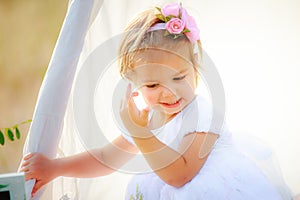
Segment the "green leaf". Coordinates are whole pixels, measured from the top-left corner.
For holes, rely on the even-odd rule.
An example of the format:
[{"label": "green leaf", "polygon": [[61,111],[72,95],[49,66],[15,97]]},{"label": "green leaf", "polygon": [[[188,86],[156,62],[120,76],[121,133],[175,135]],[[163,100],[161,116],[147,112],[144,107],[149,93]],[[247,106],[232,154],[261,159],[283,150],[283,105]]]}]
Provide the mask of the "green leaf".
[{"label": "green leaf", "polygon": [[192,32],[188,29],[185,29],[181,32],[183,33]]},{"label": "green leaf", "polygon": [[156,14],[156,17],[160,20],[166,22],[166,18],[161,14]]},{"label": "green leaf", "polygon": [[17,139],[20,139],[21,135],[19,130],[17,126],[15,128],[15,134]]},{"label": "green leaf", "polygon": [[161,14],[161,8],[157,7],[156,8]]},{"label": "green leaf", "polygon": [[32,122],[32,120],[30,119],[27,120],[21,123],[22,124],[24,124]]},{"label": "green leaf", "polygon": [[4,145],[5,142],[4,135],[0,129],[0,144],[3,145]]},{"label": "green leaf", "polygon": [[168,21],[173,18],[177,18],[177,17],[173,15],[169,15],[165,17],[166,19],[166,21]]},{"label": "green leaf", "polygon": [[12,141],[14,141],[14,135],[10,128],[6,128],[6,133],[8,138]]},{"label": "green leaf", "polygon": [[0,184],[0,189],[6,188],[8,185],[4,185]]},{"label": "green leaf", "polygon": [[171,34],[166,30],[164,34],[164,36],[167,36]]},{"label": "green leaf", "polygon": [[174,39],[176,39],[182,35],[178,34],[174,34],[173,40]]}]

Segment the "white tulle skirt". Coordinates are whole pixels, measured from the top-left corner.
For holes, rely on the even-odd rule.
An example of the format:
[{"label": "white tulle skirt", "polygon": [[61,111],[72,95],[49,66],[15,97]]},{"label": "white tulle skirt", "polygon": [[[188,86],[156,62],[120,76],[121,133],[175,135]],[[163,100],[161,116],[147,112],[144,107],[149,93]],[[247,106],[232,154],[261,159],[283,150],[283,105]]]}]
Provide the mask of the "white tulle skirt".
[{"label": "white tulle skirt", "polygon": [[190,182],[186,183],[183,187],[177,188],[171,186],[162,181],[155,173],[140,174],[134,176],[128,186],[125,199],[140,200],[141,195],[143,200],[200,200],[198,199],[210,200],[291,200],[292,196],[282,177],[279,169],[274,161],[274,157],[272,151],[253,137],[242,136],[235,138],[235,145],[230,147],[225,147],[221,149],[214,149],[209,156],[205,164],[196,176]]}]

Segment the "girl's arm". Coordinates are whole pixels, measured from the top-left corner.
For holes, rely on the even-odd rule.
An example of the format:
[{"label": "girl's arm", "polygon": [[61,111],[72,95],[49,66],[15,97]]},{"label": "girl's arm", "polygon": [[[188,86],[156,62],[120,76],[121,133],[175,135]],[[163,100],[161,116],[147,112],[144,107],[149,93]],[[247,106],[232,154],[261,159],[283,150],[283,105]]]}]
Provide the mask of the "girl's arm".
[{"label": "girl's arm", "polygon": [[218,134],[211,133],[197,132],[188,134],[183,140],[180,146],[180,150],[177,152],[158,140],[153,134],[148,132],[144,130],[145,131],[139,132],[148,139],[135,137],[134,140],[137,145],[147,161],[151,167],[160,178],[166,183],[175,187],[180,187],[188,182],[197,174],[204,164],[214,144],[218,137]]},{"label": "girl's arm", "polygon": [[120,115],[123,122],[127,129],[130,133],[135,143],[143,154],[149,165],[164,182],[175,187],[180,187],[188,182],[197,174],[204,164],[214,144],[218,137],[218,135],[213,133],[197,132],[191,133],[186,135],[180,145],[179,151],[176,151],[166,145],[156,138],[150,131],[148,127],[148,116],[149,110],[145,109],[141,111],[138,110],[132,97],[138,95],[135,93],[131,93],[131,86],[129,85],[127,89],[126,98],[121,107]]},{"label": "girl's arm", "polygon": [[47,183],[59,176],[75,177],[82,178],[86,178],[106,175],[111,173],[122,166],[134,156],[138,151],[136,147],[128,142],[123,136],[119,136],[110,144],[108,144],[102,148],[95,149],[67,157],[54,159],[50,159],[42,154],[34,153],[29,154],[23,158],[24,160],[21,166],[21,171],[25,172],[25,180],[36,179],[36,183],[34,187],[33,192],[34,193],[41,187]]}]

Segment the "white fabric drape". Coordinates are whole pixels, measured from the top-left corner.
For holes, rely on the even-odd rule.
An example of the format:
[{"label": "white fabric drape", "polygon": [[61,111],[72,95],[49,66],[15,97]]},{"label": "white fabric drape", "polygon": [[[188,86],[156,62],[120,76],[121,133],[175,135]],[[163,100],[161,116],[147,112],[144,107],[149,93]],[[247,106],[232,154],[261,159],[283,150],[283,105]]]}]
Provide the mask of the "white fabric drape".
[{"label": "white fabric drape", "polygon": [[[69,4],[69,8],[54,51],[47,72],[40,90],[30,130],[25,144],[23,153],[24,155],[30,152],[40,152],[52,158],[56,156],[57,149],[61,134],[63,125],[63,121],[67,104],[78,62],[82,49],[87,30],[89,26],[94,18],[98,8],[102,1],[95,2],[92,0],[74,0]],[[27,199],[29,199],[34,182],[35,181],[26,181],[26,187]],[[41,195],[37,194],[36,199]]]},{"label": "white fabric drape", "polygon": [[[59,156],[66,156],[100,146],[101,143],[99,135],[92,129],[88,129],[84,135],[78,133],[78,129],[74,115],[76,108],[74,108],[74,95],[74,86],[77,80],[78,74],[80,72],[80,78],[87,80],[81,89],[94,94],[90,86],[89,81],[93,83],[98,80],[90,80],[89,74],[93,73],[93,68],[87,73],[79,70],[86,65],[86,61],[97,47],[100,46],[112,37],[121,33],[125,26],[134,14],[146,8],[160,6],[166,1],[162,0],[149,0],[141,2],[140,0],[111,0],[107,1],[101,0],[70,0],[69,8],[64,22],[46,75],[40,91],[30,131],[24,147],[24,155],[30,152],[40,152],[45,154],[52,158]],[[66,178],[61,177],[48,184],[46,191],[42,196],[43,191],[36,195],[35,199],[119,199],[124,198],[126,185],[131,175],[124,173],[116,173],[105,177],[90,179]],[[118,81],[118,76],[112,75],[116,72],[107,71],[98,93],[95,98],[99,100],[98,104],[93,105],[98,112],[95,113],[97,119],[101,119],[98,124],[105,124],[101,129],[108,133],[107,138],[111,139],[117,134],[113,119],[110,119],[111,111],[111,103],[106,96],[113,96],[112,91],[114,80]],[[197,19],[197,10],[194,6],[199,4],[196,0],[181,1],[191,12]],[[34,182],[27,180],[26,185],[28,200]],[[95,65],[102,65],[96,60],[89,60],[88,64]]]}]

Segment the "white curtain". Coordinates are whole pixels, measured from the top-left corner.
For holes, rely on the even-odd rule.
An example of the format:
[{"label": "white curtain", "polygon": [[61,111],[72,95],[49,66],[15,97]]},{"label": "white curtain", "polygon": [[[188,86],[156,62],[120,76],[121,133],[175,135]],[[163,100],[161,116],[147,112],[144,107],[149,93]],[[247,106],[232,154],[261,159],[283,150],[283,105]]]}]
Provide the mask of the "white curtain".
[{"label": "white curtain", "polygon": [[[115,96],[114,89],[120,79],[117,72],[116,61],[116,55],[117,41],[125,26],[135,14],[144,9],[162,5],[167,1],[159,0],[149,0],[145,1],[135,0],[70,0],[69,7],[46,75],[40,91],[30,131],[24,147],[24,154],[31,152],[41,152],[52,158],[67,156],[93,148],[102,146],[107,141],[103,141],[103,135],[108,141],[118,134],[118,129],[115,124],[112,109],[113,96]],[[89,179],[65,178],[61,177],[48,184],[46,190],[41,190],[34,199],[124,199],[126,185],[132,174],[125,170],[105,177]],[[196,0],[181,1],[190,11],[198,21],[200,17],[198,6],[200,2]],[[26,183],[27,195],[29,195],[34,182],[30,180]],[[204,7],[211,7],[202,1]],[[98,134],[100,129],[103,134]],[[90,76],[94,74],[102,76]],[[84,126],[80,123],[84,120]],[[110,66],[101,66],[105,64]]]},{"label": "white curtain", "polygon": [[[70,2],[67,14],[65,19],[54,51],[47,72],[40,90],[30,130],[25,144],[23,153],[24,155],[30,152],[41,152],[52,158],[56,157],[57,150],[63,127],[63,123],[66,109],[71,89],[79,58],[82,53],[82,51],[86,34],[96,15],[101,5],[102,1],[84,0],[75,0]],[[26,187],[27,199],[30,199],[30,193],[33,187],[34,181],[26,181]],[[41,192],[35,196],[37,200],[42,193]]]}]

